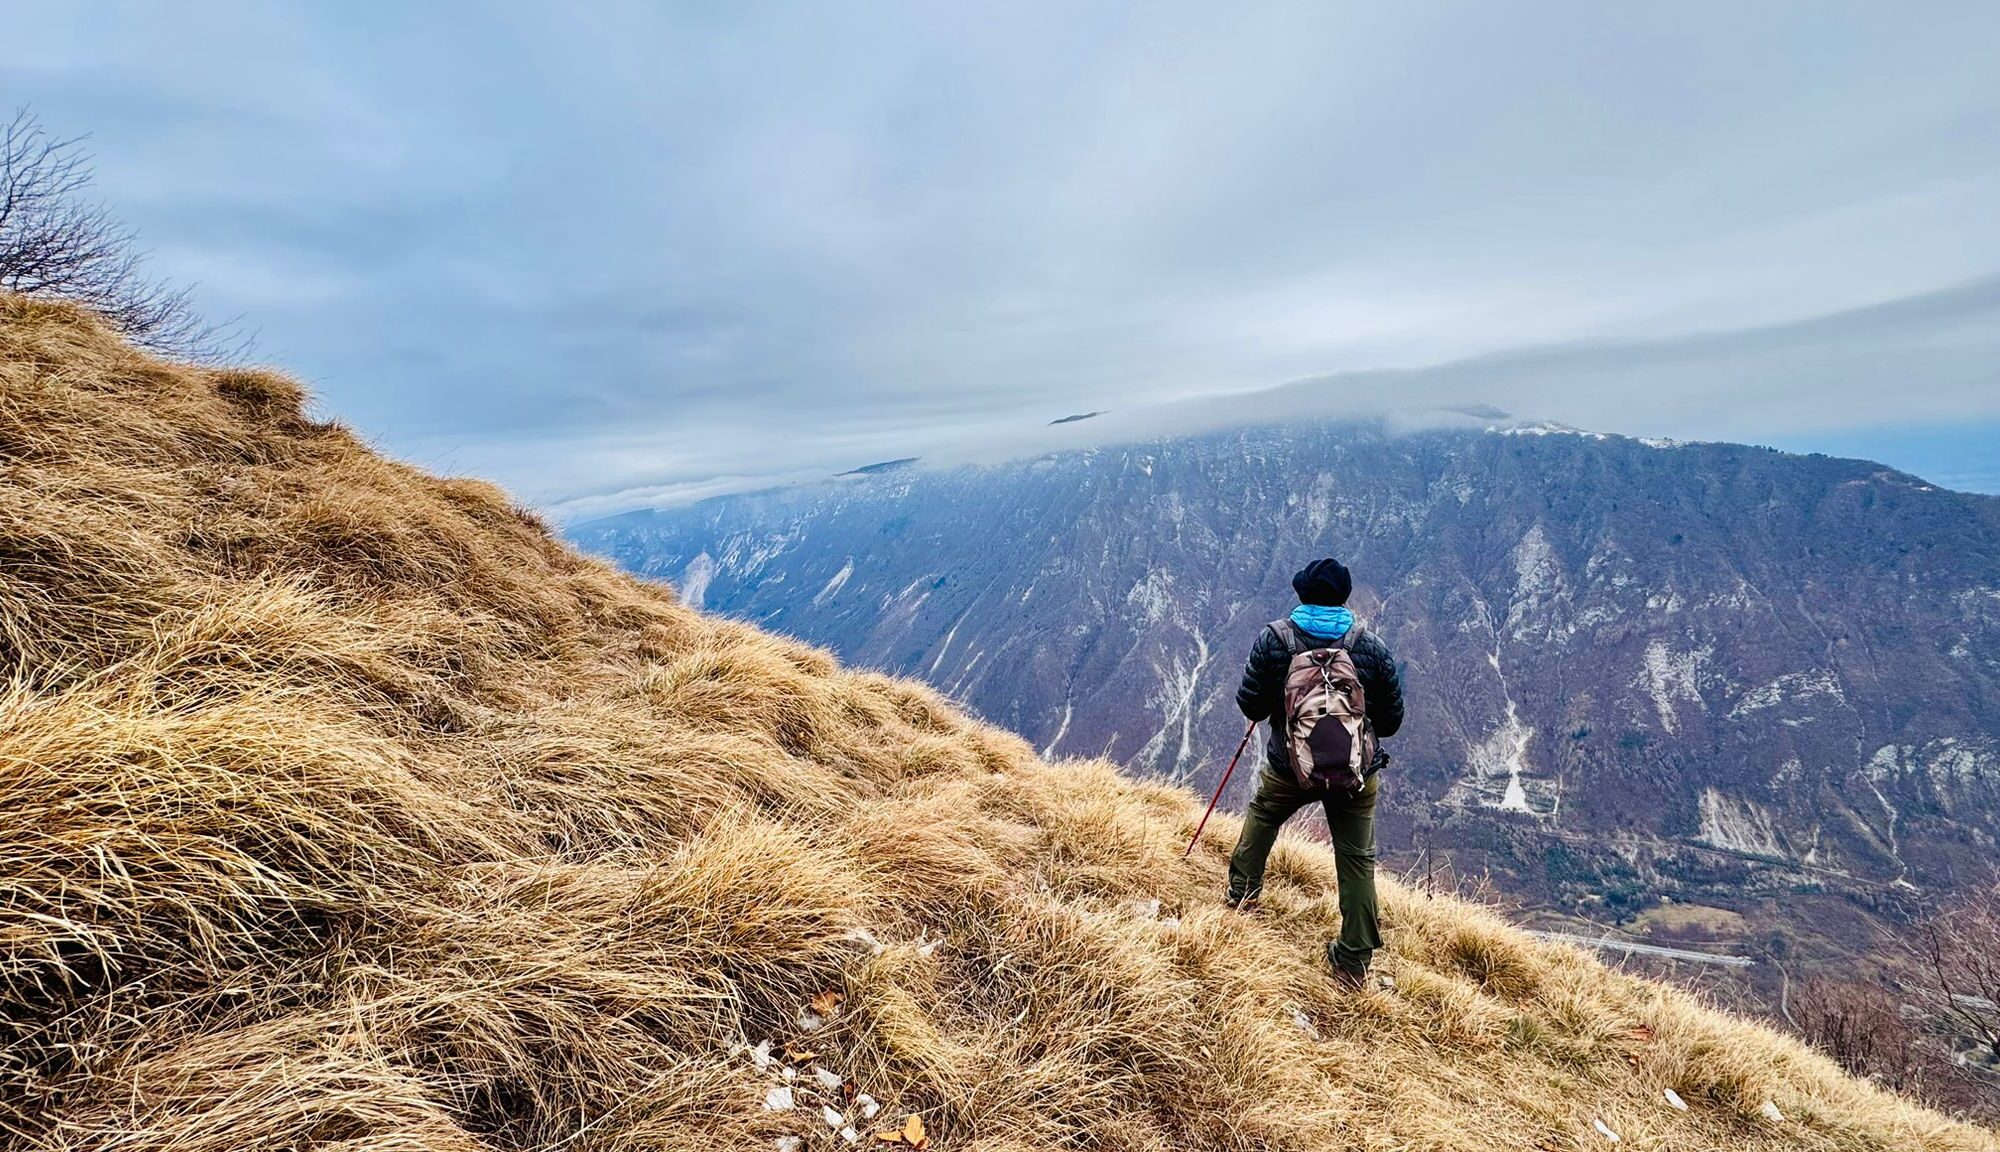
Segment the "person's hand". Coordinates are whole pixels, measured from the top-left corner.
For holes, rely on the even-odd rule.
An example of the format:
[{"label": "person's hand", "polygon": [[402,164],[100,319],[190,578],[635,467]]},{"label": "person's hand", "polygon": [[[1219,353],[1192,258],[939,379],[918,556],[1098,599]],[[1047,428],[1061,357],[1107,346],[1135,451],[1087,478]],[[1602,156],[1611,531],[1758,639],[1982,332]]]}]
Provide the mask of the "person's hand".
[{"label": "person's hand", "polygon": [[1369,770],[1370,774],[1381,771],[1391,762],[1391,756],[1387,751],[1378,747]]}]

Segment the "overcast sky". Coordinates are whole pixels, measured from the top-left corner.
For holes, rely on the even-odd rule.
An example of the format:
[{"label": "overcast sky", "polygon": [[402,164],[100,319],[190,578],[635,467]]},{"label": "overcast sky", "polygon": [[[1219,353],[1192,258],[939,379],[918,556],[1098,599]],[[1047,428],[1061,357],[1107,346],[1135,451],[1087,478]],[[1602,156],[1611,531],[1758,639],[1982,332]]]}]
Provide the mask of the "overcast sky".
[{"label": "overcast sky", "polygon": [[0,37],[0,102],[31,105],[56,132],[90,132],[102,197],[141,232],[159,273],[197,284],[207,312],[242,316],[265,358],[308,380],[330,411],[419,463],[496,476],[523,498],[570,513],[1004,436],[1077,410],[1130,409],[1319,379],[1315,400],[1361,410],[1480,400],[1611,431],[1865,450],[1948,483],[2000,490],[2000,3],[1608,4],[727,4],[405,5],[46,4],[9,10]]}]

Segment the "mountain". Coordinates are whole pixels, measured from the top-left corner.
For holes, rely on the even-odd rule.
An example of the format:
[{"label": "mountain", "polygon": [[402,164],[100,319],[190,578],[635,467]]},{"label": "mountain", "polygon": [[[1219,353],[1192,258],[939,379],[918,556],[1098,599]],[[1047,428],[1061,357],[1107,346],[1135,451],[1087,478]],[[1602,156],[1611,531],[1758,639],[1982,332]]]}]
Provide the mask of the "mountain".
[{"label": "mountain", "polygon": [[1107,756],[1142,772],[1210,788],[1243,727],[1232,697],[1253,634],[1292,605],[1288,575],[1308,557],[1338,554],[1357,574],[1356,608],[1404,662],[1411,720],[1397,739],[1384,843],[1404,863],[1423,845],[1450,851],[1460,872],[1490,872],[1519,903],[1549,914],[1628,922],[1667,898],[1713,905],[1841,952],[1872,943],[1881,904],[1990,880],[2000,826],[2000,499],[1955,493],[1874,464],[1727,445],[1643,441],[1539,424],[1393,434],[1379,424],[1322,423],[1182,437],[992,465],[739,496],[579,525],[572,538],[633,571],[677,582],[689,601],[827,646],[851,661],[923,678],[1052,755]]},{"label": "mountain", "polygon": [[1045,761],[1017,737],[968,719],[923,685],[844,667],[823,651],[683,606],[671,592],[574,553],[490,484],[435,477],[376,455],[352,432],[307,416],[299,386],[270,372],[186,367],[142,355],[78,309],[0,296],[0,876],[0,1132],[8,1149],[634,1152],[654,1148],[1275,1148],[1579,1146],[1610,1130],[1644,1148],[1995,1151],[1992,1137],[1850,1077],[1800,1045],[1563,946],[1532,940],[1479,908],[1386,885],[1391,986],[1339,992],[1318,956],[1335,914],[1331,858],[1308,844],[1278,853],[1265,915],[1245,918],[1216,904],[1229,819],[1185,862],[1197,797],[1090,760]]}]

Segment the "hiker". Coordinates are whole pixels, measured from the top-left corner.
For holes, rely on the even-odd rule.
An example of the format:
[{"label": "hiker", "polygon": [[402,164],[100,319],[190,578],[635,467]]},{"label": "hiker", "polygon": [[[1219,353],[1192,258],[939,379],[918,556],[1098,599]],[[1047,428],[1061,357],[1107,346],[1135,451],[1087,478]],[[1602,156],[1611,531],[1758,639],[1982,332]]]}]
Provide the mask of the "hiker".
[{"label": "hiker", "polygon": [[[1326,946],[1335,975],[1350,987],[1363,987],[1372,953],[1381,946],[1375,879],[1374,814],[1380,790],[1380,771],[1389,759],[1375,742],[1394,735],[1402,725],[1403,704],[1398,673],[1391,653],[1374,634],[1363,629],[1345,604],[1352,590],[1351,572],[1334,558],[1314,560],[1293,576],[1292,585],[1302,603],[1287,616],[1265,627],[1253,645],[1236,699],[1248,721],[1269,720],[1265,762],[1230,862],[1227,902],[1231,908],[1252,912],[1260,898],[1267,858],[1283,823],[1314,800],[1323,804],[1336,858],[1341,925],[1339,938]],[[1298,734],[1288,731],[1288,703],[1301,721]],[[1313,761],[1303,773],[1294,770],[1300,755]]]}]

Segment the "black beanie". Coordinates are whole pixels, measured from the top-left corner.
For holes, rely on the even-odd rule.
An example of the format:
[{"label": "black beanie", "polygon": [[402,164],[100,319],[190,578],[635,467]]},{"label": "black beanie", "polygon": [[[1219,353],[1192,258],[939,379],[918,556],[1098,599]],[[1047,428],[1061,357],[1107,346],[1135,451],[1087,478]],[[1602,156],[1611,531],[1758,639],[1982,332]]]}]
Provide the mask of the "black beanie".
[{"label": "black beanie", "polygon": [[1311,605],[1334,606],[1344,605],[1352,590],[1352,579],[1349,570],[1335,559],[1327,558],[1313,561],[1297,572],[1292,579],[1292,585],[1302,603]]}]

